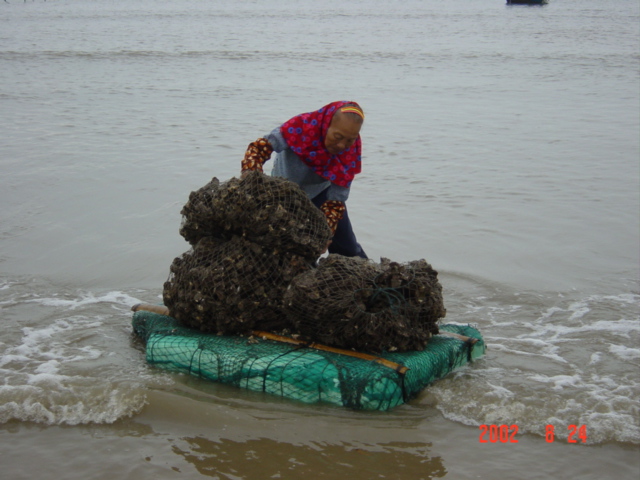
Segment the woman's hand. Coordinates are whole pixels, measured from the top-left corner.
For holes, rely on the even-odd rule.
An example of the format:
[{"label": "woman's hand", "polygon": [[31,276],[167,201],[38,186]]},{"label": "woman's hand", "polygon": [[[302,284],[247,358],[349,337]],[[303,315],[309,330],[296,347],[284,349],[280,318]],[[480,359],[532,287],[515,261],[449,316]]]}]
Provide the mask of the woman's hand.
[{"label": "woman's hand", "polygon": [[333,234],[335,234],[339,222],[343,217],[344,213],[346,209],[344,202],[336,201],[325,201],[320,207],[320,209],[325,215],[327,219],[327,222]]},{"label": "woman's hand", "polygon": [[272,147],[268,140],[264,138],[260,138],[254,142],[250,143],[245,153],[245,155],[241,163],[242,176],[247,171],[252,171],[257,170],[261,172],[263,171],[263,165],[270,157],[273,151]]}]

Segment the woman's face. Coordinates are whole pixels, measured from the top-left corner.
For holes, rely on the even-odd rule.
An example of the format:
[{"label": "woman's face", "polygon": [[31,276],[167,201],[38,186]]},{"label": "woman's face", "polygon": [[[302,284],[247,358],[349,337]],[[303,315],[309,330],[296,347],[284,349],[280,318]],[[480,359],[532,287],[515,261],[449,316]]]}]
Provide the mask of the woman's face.
[{"label": "woman's face", "polygon": [[350,148],[358,138],[362,123],[355,119],[349,115],[340,113],[336,113],[333,118],[325,136],[324,143],[326,148],[332,155],[336,155]]}]

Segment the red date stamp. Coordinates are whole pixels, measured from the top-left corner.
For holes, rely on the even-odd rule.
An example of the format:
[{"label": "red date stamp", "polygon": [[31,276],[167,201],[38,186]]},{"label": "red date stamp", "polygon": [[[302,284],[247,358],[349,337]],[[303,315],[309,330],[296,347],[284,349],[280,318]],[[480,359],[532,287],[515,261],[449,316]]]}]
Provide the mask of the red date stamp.
[{"label": "red date stamp", "polygon": [[[480,430],[479,443],[518,443],[516,436],[519,429],[517,425],[483,425],[478,426]],[[568,425],[568,432],[567,443],[578,443],[580,440],[583,444],[587,442],[587,429],[585,425]],[[553,425],[546,425],[545,432],[545,439],[547,443],[553,443],[555,440],[556,430]]]},{"label": "red date stamp", "polygon": [[[587,443],[587,430],[586,425],[568,425],[568,434],[567,443],[578,443],[579,439],[583,443]],[[545,439],[547,443],[553,443],[555,439],[555,427],[552,425],[547,425],[545,431]]]}]

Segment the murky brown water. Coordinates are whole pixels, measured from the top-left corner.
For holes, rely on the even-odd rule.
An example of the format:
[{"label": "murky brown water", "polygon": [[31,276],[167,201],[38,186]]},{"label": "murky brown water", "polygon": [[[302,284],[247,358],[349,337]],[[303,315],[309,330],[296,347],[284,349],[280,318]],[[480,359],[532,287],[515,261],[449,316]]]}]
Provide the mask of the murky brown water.
[{"label": "murky brown water", "polygon": [[[633,478],[640,468],[639,238],[639,5],[632,1],[553,0],[545,7],[507,7],[501,0],[460,2],[410,1],[389,7],[389,2],[246,2],[58,0],[0,5],[0,166],[0,320],[0,461],[6,478],[192,478],[199,475],[219,479],[386,478]],[[486,357],[429,387],[420,397],[390,412],[362,413],[321,405],[304,405],[148,368],[141,347],[131,334],[129,306],[139,302],[158,303],[171,261],[189,248],[178,234],[179,212],[189,193],[215,176],[224,180],[236,174],[246,145],[288,118],[340,98],[357,100],[365,109],[363,172],[355,182],[348,206],[359,239],[370,256],[403,261],[425,258],[441,273],[448,322],[476,323],[490,346]],[[481,442],[479,425],[518,427],[517,442]],[[587,445],[571,434],[571,425],[586,427]],[[547,442],[547,425],[554,426],[554,442]]]}]

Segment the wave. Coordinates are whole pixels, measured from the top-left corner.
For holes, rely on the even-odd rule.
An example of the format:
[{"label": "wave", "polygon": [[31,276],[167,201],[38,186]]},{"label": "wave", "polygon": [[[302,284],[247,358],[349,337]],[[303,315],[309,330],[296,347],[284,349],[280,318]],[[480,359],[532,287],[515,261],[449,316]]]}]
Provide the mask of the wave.
[{"label": "wave", "polygon": [[[448,305],[448,315],[457,313],[460,320],[475,320],[488,343],[487,356],[428,388],[431,399],[436,398],[438,408],[446,418],[469,425],[517,425],[520,432],[544,436],[548,425],[553,426],[558,437],[568,439],[571,434],[571,425],[585,426],[590,445],[614,441],[640,444],[640,379],[637,374],[640,364],[640,324],[638,320],[639,295],[634,292],[580,296],[580,291],[560,294],[521,293],[509,292],[507,287],[487,284],[474,286],[476,296],[459,298]],[[457,278],[468,283],[476,280]]]},{"label": "wave", "polygon": [[333,51],[319,50],[311,46],[294,51],[285,49],[279,50],[210,49],[196,50],[172,50],[168,49],[154,50],[121,49],[117,50],[36,50],[30,51],[8,50],[0,51],[0,61],[30,61],[39,59],[52,60],[59,59],[116,60],[126,58],[134,59],[157,58],[178,59],[182,58],[189,59],[262,61],[279,61],[312,63],[323,62],[334,62],[338,59],[348,62],[356,61],[361,62],[401,61],[415,68],[431,68],[439,62],[448,62],[459,63],[464,60],[474,62],[481,59],[490,63],[502,64],[508,62],[539,62],[553,65],[564,62],[577,66],[596,66],[604,69],[628,67],[628,62],[637,62],[640,57],[637,53],[611,53],[604,56],[599,53],[590,54],[586,53],[537,54],[533,50],[525,59],[518,55],[501,52],[454,53],[425,51],[371,49],[367,48]]},{"label": "wave", "polygon": [[129,307],[140,301],[126,293],[115,291],[97,295],[90,292],[81,293],[75,297],[68,294],[41,296],[37,293],[24,294],[24,285],[9,282],[0,285],[0,292],[11,297],[1,302],[4,310],[14,311],[14,328],[0,336],[0,373],[4,379],[4,385],[0,386],[0,424],[13,420],[55,425],[73,425],[93,423],[111,423],[136,414],[145,406],[148,388],[171,384],[170,377],[150,370],[144,363],[144,354],[131,338],[128,323],[120,321],[129,318]]},{"label": "wave", "polygon": [[[477,278],[446,273],[448,321],[473,324],[479,327],[488,345],[487,356],[430,386],[413,404],[422,408],[435,406],[448,419],[470,425],[493,424],[517,425],[520,432],[544,436],[548,425],[553,425],[559,438],[568,437],[570,425],[585,425],[589,443],[620,442],[640,443],[639,411],[640,381],[637,376],[640,358],[637,306],[640,296],[634,292],[582,296],[580,292],[554,293],[510,291],[508,287]],[[151,303],[158,293],[113,291],[101,293],[65,290],[55,286],[12,281],[0,281],[0,303],[9,326],[0,337],[0,373],[6,380],[0,388],[0,424],[13,420],[52,424],[111,423],[137,414],[144,408],[149,390],[173,385],[175,376],[146,366],[143,348],[132,334],[130,305],[142,302]]]}]

